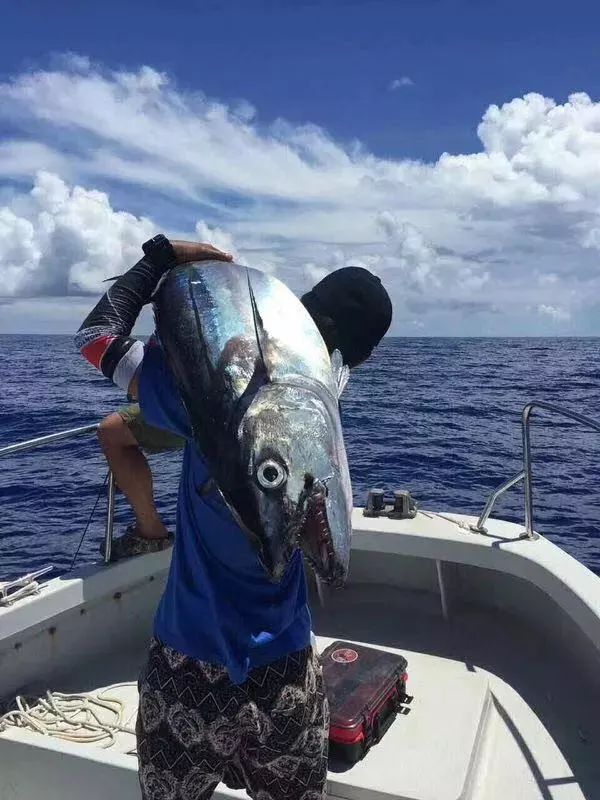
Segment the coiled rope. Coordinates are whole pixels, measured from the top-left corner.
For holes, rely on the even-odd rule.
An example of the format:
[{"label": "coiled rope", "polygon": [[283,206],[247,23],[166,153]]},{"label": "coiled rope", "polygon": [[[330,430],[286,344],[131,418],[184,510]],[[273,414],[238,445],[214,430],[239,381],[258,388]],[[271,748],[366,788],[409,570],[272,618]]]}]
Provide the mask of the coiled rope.
[{"label": "coiled rope", "polygon": [[[0,731],[13,727],[25,729],[47,736],[83,744],[98,744],[105,749],[115,744],[117,732],[122,732],[135,735],[135,729],[129,727],[124,724],[125,702],[109,694],[116,689],[136,687],[135,683],[125,683],[112,684],[97,694],[69,694],[48,691],[44,697],[29,699],[22,696],[16,696],[16,707],[0,717]],[[101,716],[102,711],[110,716],[108,720]]]}]

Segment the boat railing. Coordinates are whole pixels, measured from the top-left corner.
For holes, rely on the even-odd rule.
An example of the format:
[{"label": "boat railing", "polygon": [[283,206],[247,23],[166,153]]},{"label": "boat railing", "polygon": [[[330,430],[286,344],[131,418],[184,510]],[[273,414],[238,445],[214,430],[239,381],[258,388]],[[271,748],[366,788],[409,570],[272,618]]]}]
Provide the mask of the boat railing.
[{"label": "boat railing", "polygon": [[500,485],[491,493],[481,514],[476,524],[471,526],[472,531],[482,533],[486,532],[485,524],[497,499],[509,489],[524,479],[525,530],[523,538],[530,540],[536,539],[537,535],[534,531],[532,463],[530,432],[532,413],[536,408],[548,411],[579,423],[584,426],[600,432],[600,424],[588,417],[560,406],[542,401],[531,401],[525,405],[521,416],[523,451],[523,469],[518,473]]},{"label": "boat railing", "polygon": [[[470,526],[473,531],[479,533],[487,533],[485,525],[498,498],[519,482],[524,480],[525,508],[525,526],[524,539],[534,540],[538,537],[534,530],[532,471],[532,458],[530,436],[530,424],[533,410],[537,408],[551,412],[580,423],[585,426],[600,432],[600,424],[588,417],[560,406],[542,401],[532,401],[525,405],[522,414],[523,469],[497,487],[490,495],[476,524]],[[87,434],[97,431],[98,423],[92,424],[32,439],[16,444],[0,448],[0,458],[6,456]],[[108,479],[104,561],[109,564],[111,556],[116,486],[113,473],[109,470]]]},{"label": "boat railing", "polygon": [[[0,448],[0,458],[6,456],[77,437],[97,431],[99,423],[95,423],[43,436]],[[113,473],[109,469],[107,495],[107,508],[105,528],[105,544],[104,563],[110,563],[114,520],[115,492],[115,482]]]}]

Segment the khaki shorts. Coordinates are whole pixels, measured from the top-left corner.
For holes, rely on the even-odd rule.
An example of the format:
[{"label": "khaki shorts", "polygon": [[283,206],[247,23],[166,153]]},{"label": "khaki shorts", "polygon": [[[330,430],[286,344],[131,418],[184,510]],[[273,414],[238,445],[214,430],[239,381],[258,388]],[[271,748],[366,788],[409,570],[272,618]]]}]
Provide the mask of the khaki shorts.
[{"label": "khaki shorts", "polygon": [[121,417],[142,449],[150,454],[183,449],[186,443],[185,439],[165,430],[149,425],[145,419],[138,404],[133,404],[121,409],[117,412]]}]

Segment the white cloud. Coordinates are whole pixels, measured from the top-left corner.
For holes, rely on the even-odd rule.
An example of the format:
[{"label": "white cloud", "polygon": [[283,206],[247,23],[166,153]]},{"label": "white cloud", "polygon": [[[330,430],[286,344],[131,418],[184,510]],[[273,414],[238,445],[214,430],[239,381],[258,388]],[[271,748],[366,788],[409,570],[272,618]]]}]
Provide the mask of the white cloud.
[{"label": "white cloud", "polygon": [[[242,100],[230,107],[201,95],[179,90],[166,75],[146,66],[133,72],[105,71],[83,58],[67,56],[53,70],[25,72],[0,85],[0,118],[25,132],[0,145],[0,176],[18,184],[0,196],[0,294],[16,296],[101,290],[101,280],[135,261],[144,237],[163,228],[163,208],[189,221],[166,233],[210,238],[248,263],[277,272],[298,291],[342,264],[361,264],[380,274],[394,298],[397,330],[410,329],[417,299],[426,328],[442,307],[460,323],[478,308],[478,330],[485,332],[486,319],[497,330],[504,314],[506,331],[542,332],[569,307],[586,311],[600,291],[600,105],[581,92],[562,103],[533,93],[487,109],[478,128],[482,152],[443,155],[434,163],[378,158],[359,145],[343,146],[316,125],[295,126],[281,120],[266,125],[251,105]],[[146,200],[148,219],[117,208],[114,197],[122,188]],[[113,187],[115,195],[93,190],[97,186]]]},{"label": "white cloud", "polygon": [[540,315],[548,317],[555,322],[568,322],[571,318],[571,314],[569,310],[563,307],[540,304],[537,308],[537,310]]},{"label": "white cloud", "polygon": [[414,86],[414,82],[410,77],[406,76],[402,76],[402,77],[392,80],[389,85],[388,89],[391,91],[395,91],[401,88],[404,88]]},{"label": "white cloud", "polygon": [[558,276],[554,273],[540,274],[539,273],[538,278],[539,284],[543,286],[553,285],[557,283],[559,280]]},{"label": "white cloud", "polygon": [[231,254],[238,263],[242,263],[244,259],[237,250],[231,234],[223,230],[217,226],[211,226],[202,220],[197,223],[195,229],[195,240],[212,243],[216,247],[225,252]]},{"label": "white cloud", "polygon": [[0,294],[6,296],[62,295],[100,290],[104,279],[118,273],[125,265],[138,261],[141,242],[152,235],[155,227],[148,219],[138,218],[128,213],[113,210],[105,193],[87,190],[77,186],[71,189],[56,175],[42,172],[37,175],[33,189],[26,197],[21,196],[10,206],[0,207],[0,260],[2,281]]},{"label": "white cloud", "polygon": [[321,265],[318,265],[312,262],[307,262],[304,266],[303,270],[311,284],[315,284],[322,280],[331,271]]},{"label": "white cloud", "polygon": [[[146,168],[155,171],[157,162],[191,195],[200,196],[210,189],[240,191],[267,197],[324,199],[344,189],[354,188],[365,170],[355,170],[352,158],[331,142],[319,131],[310,127],[292,128],[279,121],[263,134],[249,123],[247,105],[239,116],[223,104],[211,101],[200,95],[178,92],[164,75],[147,66],[134,73],[116,72],[105,75],[98,71],[61,71],[26,73],[0,86],[0,98],[5,116],[36,119],[48,131],[54,126],[57,132],[76,131],[85,138],[80,141],[93,159],[90,165],[81,164],[80,169],[96,175],[104,168],[107,174],[119,177],[121,168],[138,167],[138,181],[142,184]],[[112,154],[112,163],[104,167],[105,147]],[[330,181],[323,182],[323,174],[329,175]]]},{"label": "white cloud", "polygon": [[[59,176],[41,171],[36,177],[31,191],[14,199],[11,206],[0,207],[0,297],[64,296],[68,294],[97,293],[105,290],[104,281],[136,262],[141,256],[140,244],[155,233],[158,225],[150,220],[112,209],[107,193],[76,187],[70,188]],[[242,261],[230,234],[201,220],[196,224],[193,239],[210,242]]]},{"label": "white cloud", "polygon": [[424,290],[430,285],[439,286],[438,272],[442,264],[434,249],[419,229],[410,223],[399,220],[390,211],[384,211],[378,217],[377,222],[387,239],[387,254],[377,257],[373,265],[378,265],[401,271],[405,280],[414,288]]}]

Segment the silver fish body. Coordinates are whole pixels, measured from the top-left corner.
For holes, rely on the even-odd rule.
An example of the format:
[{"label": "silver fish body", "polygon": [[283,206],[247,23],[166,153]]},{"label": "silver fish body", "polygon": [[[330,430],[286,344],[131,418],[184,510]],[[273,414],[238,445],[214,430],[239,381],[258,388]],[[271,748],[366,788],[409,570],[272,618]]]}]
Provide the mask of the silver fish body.
[{"label": "silver fish body", "polygon": [[157,334],[191,420],[194,438],[221,493],[243,530],[250,536],[271,579],[280,581],[298,545],[321,579],[332,584],[342,584],[347,574],[350,550],[352,497],[347,460],[339,415],[338,392],[342,364],[338,354],[331,360],[317,326],[296,296],[281,281],[257,270],[216,261],[180,266],[170,271],[153,298]]}]

